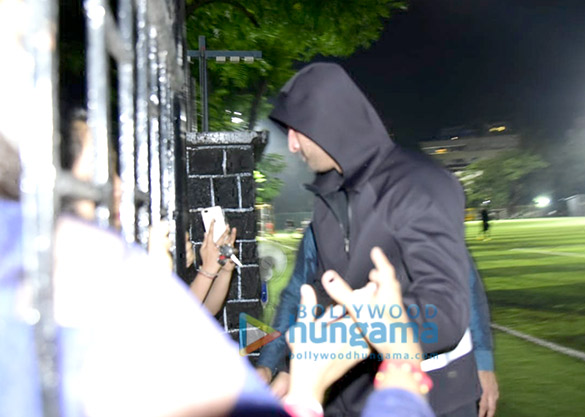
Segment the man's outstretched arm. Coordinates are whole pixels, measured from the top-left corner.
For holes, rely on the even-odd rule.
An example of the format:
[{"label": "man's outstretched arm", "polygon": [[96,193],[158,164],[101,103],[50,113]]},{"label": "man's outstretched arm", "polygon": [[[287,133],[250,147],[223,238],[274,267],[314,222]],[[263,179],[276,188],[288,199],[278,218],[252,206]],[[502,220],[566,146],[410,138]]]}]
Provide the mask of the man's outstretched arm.
[{"label": "man's outstretched arm", "polygon": [[494,417],[499,396],[499,389],[494,369],[493,348],[493,342],[490,327],[490,317],[489,308],[485,291],[475,264],[470,255],[471,320],[470,327],[474,348],[474,352],[482,393],[479,406],[479,417]]}]

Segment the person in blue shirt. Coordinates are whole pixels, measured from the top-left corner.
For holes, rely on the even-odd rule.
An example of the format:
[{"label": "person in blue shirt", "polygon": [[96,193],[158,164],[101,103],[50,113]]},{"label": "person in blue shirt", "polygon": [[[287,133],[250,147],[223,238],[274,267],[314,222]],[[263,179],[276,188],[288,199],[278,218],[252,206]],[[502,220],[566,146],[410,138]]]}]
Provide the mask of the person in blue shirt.
[{"label": "person in blue shirt", "polygon": [[[471,292],[471,309],[470,328],[474,349],[475,358],[482,390],[482,394],[479,405],[478,417],[494,417],[499,393],[494,369],[493,350],[493,342],[490,327],[490,317],[486,294],[473,259],[469,256],[470,268],[469,281]],[[295,266],[289,283],[281,293],[280,302],[273,320],[273,328],[283,334],[288,330],[291,322],[291,317],[296,317],[298,307],[300,300],[300,289],[303,284],[311,281],[317,270],[317,250],[311,225],[306,230],[298,250]],[[271,388],[276,395],[282,397],[287,393],[289,383],[288,368],[286,362],[287,342],[281,337],[264,346],[261,352],[256,366],[261,378],[268,382],[272,381]]]}]

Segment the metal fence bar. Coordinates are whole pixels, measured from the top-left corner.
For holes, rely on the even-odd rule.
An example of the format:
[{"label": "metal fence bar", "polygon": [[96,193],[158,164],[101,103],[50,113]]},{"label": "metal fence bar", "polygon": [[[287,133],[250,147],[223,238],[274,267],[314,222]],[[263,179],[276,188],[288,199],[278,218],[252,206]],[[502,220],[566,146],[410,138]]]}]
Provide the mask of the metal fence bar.
[{"label": "metal fence bar", "polygon": [[169,238],[171,242],[171,251],[174,259],[177,259],[176,250],[176,237],[177,233],[174,215],[176,210],[175,179],[174,137],[173,122],[173,110],[171,100],[173,96],[168,76],[168,56],[164,50],[159,52],[159,56],[160,62],[159,67],[160,101],[161,161],[161,199],[164,210],[163,217],[165,217],[169,223]]},{"label": "metal fence bar", "polygon": [[96,207],[96,218],[99,225],[106,228],[110,222],[111,192],[107,189],[110,179],[110,172],[109,135],[110,129],[109,106],[109,82],[108,59],[106,47],[106,28],[105,21],[107,13],[105,0],[85,0],[84,4],[86,13],[87,43],[87,91],[88,123],[92,137],[94,157],[94,173],[93,180],[96,185],[104,187],[105,192],[102,199]]},{"label": "metal fence bar", "polygon": [[139,195],[143,196],[142,203],[138,205],[136,220],[137,239],[145,248],[148,240],[148,227],[150,222],[149,209],[149,198],[143,198],[148,196],[149,190],[149,160],[148,121],[149,117],[148,110],[148,49],[147,16],[148,0],[136,0],[136,25],[137,29],[136,42],[136,113],[135,117],[136,123],[136,181]]},{"label": "metal fence bar", "polygon": [[164,0],[148,0],[148,20],[151,26],[156,28],[158,36],[157,40],[160,50],[168,53],[169,64],[170,82],[172,89],[178,92],[182,91],[185,77],[184,69],[178,65],[177,52],[177,47],[174,35],[172,29],[174,20],[170,17],[169,4],[171,3]]},{"label": "metal fence bar", "polygon": [[186,28],[184,24],[185,8],[185,2],[181,0],[175,0],[173,35],[177,51],[176,62],[181,74],[184,74],[181,91],[173,93],[171,103],[173,110],[174,147],[173,151],[175,172],[174,171],[176,211],[174,217],[177,234],[175,238],[175,271],[179,277],[186,279],[186,265],[183,261],[186,257],[185,247],[186,215],[187,202],[186,189],[186,133],[190,128],[191,124],[190,117],[190,75],[190,66],[186,54]]},{"label": "metal fence bar", "polygon": [[120,205],[120,222],[122,234],[127,242],[134,242],[136,234],[136,178],[135,171],[136,161],[134,111],[134,51],[132,47],[134,40],[134,28],[133,1],[120,1],[118,7],[118,20],[120,28],[120,39],[127,47],[128,59],[119,65],[118,72],[118,90],[120,134],[119,142],[120,152],[119,158],[120,162],[120,177],[122,185]]},{"label": "metal fence bar", "polygon": [[161,180],[160,157],[160,127],[159,123],[160,103],[159,79],[158,78],[159,61],[157,45],[158,30],[154,27],[148,28],[148,55],[149,77],[149,100],[148,104],[149,126],[149,149],[150,201],[150,223],[153,224],[161,220]]},{"label": "metal fence bar", "polygon": [[[38,365],[42,392],[43,411],[44,417],[56,417],[60,415],[59,394],[59,378],[57,364],[57,328],[54,315],[52,278],[53,264],[53,254],[52,249],[55,218],[58,211],[59,201],[55,196],[55,187],[58,170],[58,152],[59,146],[56,90],[57,86],[56,54],[53,48],[57,41],[57,1],[34,0],[30,2],[31,11],[30,32],[26,34],[26,43],[27,51],[34,62],[34,71],[28,74],[32,77],[24,82],[29,84],[19,86],[20,92],[28,101],[28,112],[19,107],[15,117],[21,118],[22,132],[18,138],[20,158],[22,166],[21,179],[21,197],[23,213],[23,265],[25,269],[25,279],[32,286],[34,293],[33,304],[28,314],[28,321],[35,326],[35,335]],[[30,123],[30,114],[34,114],[34,123]]]},{"label": "metal fence bar", "polygon": [[174,240],[175,246],[173,255],[175,260],[175,271],[179,277],[186,279],[186,265],[183,261],[186,257],[186,240],[184,231],[188,230],[185,221],[187,203],[186,188],[186,129],[187,123],[182,121],[183,117],[181,115],[186,115],[185,104],[185,96],[175,96],[172,104],[174,108],[176,121],[173,127],[175,131],[173,152],[175,169],[174,173],[175,195],[176,208],[174,216],[174,221],[176,233]]},{"label": "metal fence bar", "polygon": [[[105,24],[107,49],[119,65],[124,63],[128,63],[132,62],[132,51],[130,47],[132,39],[128,39],[130,42],[127,44],[122,31],[123,24],[120,24],[120,30],[112,15],[110,10],[106,6]],[[132,6],[131,2],[123,1],[119,3],[118,9],[129,6]]]},{"label": "metal fence bar", "polygon": [[201,131],[205,132],[209,131],[208,121],[208,117],[207,78],[207,65],[205,56],[206,50],[206,41],[204,36],[199,36],[198,40],[199,52],[199,86],[201,93],[201,106],[202,118]]}]

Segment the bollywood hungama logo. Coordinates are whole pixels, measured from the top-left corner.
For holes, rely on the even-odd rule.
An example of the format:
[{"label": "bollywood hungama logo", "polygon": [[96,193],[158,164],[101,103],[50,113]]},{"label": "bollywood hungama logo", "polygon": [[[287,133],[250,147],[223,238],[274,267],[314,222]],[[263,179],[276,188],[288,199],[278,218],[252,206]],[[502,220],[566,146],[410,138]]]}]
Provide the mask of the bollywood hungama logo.
[{"label": "bollywood hungama logo", "polygon": [[239,338],[240,356],[246,356],[281,336],[281,332],[275,330],[266,324],[255,318],[245,313],[240,313],[239,320]]},{"label": "bollywood hungama logo", "polygon": [[[337,320],[347,315],[347,309],[342,306],[341,311],[332,309],[328,313],[331,317],[325,317],[321,312],[325,311],[324,306],[317,305],[308,310],[305,305],[298,305],[297,314],[290,316],[289,338],[291,342],[312,343],[316,344],[332,342],[348,343],[352,346],[367,347],[366,334],[372,343],[408,343],[408,334],[412,335],[412,342],[433,343],[438,342],[438,327],[432,320],[437,314],[437,307],[431,304],[424,305],[424,311],[417,304],[412,304],[405,307],[398,305],[357,305],[352,306],[358,320],[350,324]],[[246,356],[279,337],[283,334],[248,314],[241,313],[239,319],[239,335],[240,355]],[[313,319],[320,318],[326,320],[312,321],[297,321],[297,317],[304,318],[311,314]],[[404,313],[409,319],[388,323],[386,315],[395,320],[400,319]]]}]

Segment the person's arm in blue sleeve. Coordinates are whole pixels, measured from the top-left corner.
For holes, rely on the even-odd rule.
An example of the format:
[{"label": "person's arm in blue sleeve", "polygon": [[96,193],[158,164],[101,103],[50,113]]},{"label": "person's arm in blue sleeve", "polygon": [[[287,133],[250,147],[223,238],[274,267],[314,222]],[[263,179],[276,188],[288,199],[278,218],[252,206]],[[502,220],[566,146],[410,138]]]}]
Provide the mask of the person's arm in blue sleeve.
[{"label": "person's arm in blue sleeve", "polygon": [[486,294],[474,262],[470,256],[470,279],[471,301],[471,312],[470,327],[472,339],[474,347],[474,353],[478,370],[490,371],[494,371],[493,348],[493,342],[490,327],[490,314]]},{"label": "person's arm in blue sleeve", "polygon": [[264,346],[260,353],[257,365],[269,368],[273,375],[278,371],[285,367],[285,357],[288,349],[284,335],[290,326],[296,319],[298,306],[300,301],[300,287],[314,277],[317,267],[317,251],[311,225],[306,230],[298,251],[294,269],[289,283],[281,293],[280,300],[273,322],[273,326],[274,330],[281,332],[282,336]]},{"label": "person's arm in blue sleeve", "polygon": [[493,347],[493,341],[490,326],[490,314],[485,290],[473,259],[469,255],[470,265],[470,279],[471,301],[470,327],[474,349],[474,353],[478,371],[478,375],[482,389],[482,393],[479,404],[479,417],[494,417],[497,407],[497,403],[499,396],[499,389],[496,376],[494,370]]}]

